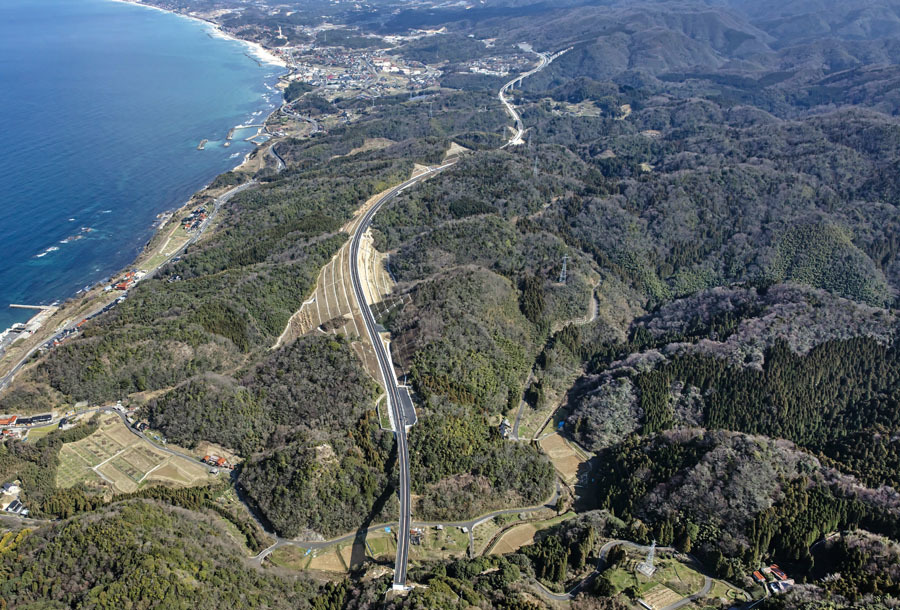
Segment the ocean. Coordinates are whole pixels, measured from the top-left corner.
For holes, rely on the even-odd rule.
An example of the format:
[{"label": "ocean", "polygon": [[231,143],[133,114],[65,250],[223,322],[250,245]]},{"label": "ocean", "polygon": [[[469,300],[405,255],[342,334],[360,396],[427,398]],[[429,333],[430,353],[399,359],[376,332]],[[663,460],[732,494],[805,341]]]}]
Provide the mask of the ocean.
[{"label": "ocean", "polygon": [[[159,11],[109,0],[3,0],[0,4],[0,331],[35,312],[8,308],[9,303],[42,304],[64,300],[84,286],[98,282],[130,264],[151,236],[156,215],[184,204],[196,190],[240,162],[254,144],[237,140],[224,148],[226,134],[235,125],[260,122],[278,103],[279,93],[272,88],[283,68],[255,60],[246,44],[213,35],[208,24]],[[202,139],[210,140],[203,151],[196,148]]]}]

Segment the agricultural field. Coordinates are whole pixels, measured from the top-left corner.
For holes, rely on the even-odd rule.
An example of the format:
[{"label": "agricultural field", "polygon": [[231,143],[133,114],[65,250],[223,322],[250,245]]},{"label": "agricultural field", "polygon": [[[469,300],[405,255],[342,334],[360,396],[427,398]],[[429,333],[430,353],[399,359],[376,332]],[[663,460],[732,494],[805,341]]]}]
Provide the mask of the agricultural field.
[{"label": "agricultural field", "polygon": [[523,546],[533,543],[535,536],[538,532],[575,516],[575,513],[570,512],[546,520],[524,523],[514,526],[501,534],[488,548],[486,554],[499,555],[515,552]]},{"label": "agricultural field", "polygon": [[100,428],[94,433],[78,442],[63,445],[59,458],[60,462],[57,474],[57,487],[66,488],[82,482],[92,486],[107,486],[115,493],[129,493],[153,483],[179,487],[191,486],[207,482],[211,476],[206,467],[159,450],[151,444],[132,433],[116,414],[107,414],[102,417]]},{"label": "agricultural field", "polygon": [[547,455],[560,475],[567,483],[571,484],[575,482],[582,464],[586,462],[588,458],[578,451],[558,433],[554,433],[541,439],[539,443],[542,449]]},{"label": "agricultural field", "polygon": [[526,523],[512,528],[505,532],[500,537],[490,550],[489,554],[496,555],[500,555],[514,552],[523,546],[530,544],[534,542],[534,537],[538,530],[534,524]]},{"label": "agricultural field", "polygon": [[457,527],[448,526],[441,530],[431,527],[424,528],[421,545],[410,545],[410,560],[423,560],[444,559],[464,557],[467,555],[469,544],[468,534],[464,533]]},{"label": "agricultural field", "polygon": [[[633,586],[640,591],[641,599],[654,609],[663,608],[701,590],[704,584],[704,576],[689,564],[672,557],[662,557],[658,555],[655,562],[657,570],[650,579],[636,572],[636,565],[644,559],[644,554],[629,548],[626,559],[614,569],[608,572],[608,576],[616,591],[621,591]],[[704,602],[710,602],[715,608],[720,606],[713,600],[723,600],[729,604],[747,599],[743,592],[721,581],[713,580],[713,586],[708,596],[688,607],[705,608]]]}]

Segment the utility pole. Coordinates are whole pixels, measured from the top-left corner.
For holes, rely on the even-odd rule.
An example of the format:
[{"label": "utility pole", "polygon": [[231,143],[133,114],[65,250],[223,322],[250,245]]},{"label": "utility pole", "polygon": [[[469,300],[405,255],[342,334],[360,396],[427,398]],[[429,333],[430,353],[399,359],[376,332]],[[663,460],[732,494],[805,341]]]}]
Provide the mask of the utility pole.
[{"label": "utility pole", "polygon": [[559,278],[559,283],[565,284],[567,279],[567,264],[568,256],[564,254],[563,264]]}]

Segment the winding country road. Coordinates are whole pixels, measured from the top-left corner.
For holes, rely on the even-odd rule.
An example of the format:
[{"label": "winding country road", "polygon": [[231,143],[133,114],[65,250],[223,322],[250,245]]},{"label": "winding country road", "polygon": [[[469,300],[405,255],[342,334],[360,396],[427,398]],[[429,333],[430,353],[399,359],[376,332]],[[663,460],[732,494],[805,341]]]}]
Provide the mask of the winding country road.
[{"label": "winding country road", "polygon": [[[606,562],[606,558],[610,550],[618,545],[627,546],[642,551],[647,551],[650,547],[625,540],[613,540],[604,544],[600,550],[595,570],[568,591],[562,594],[553,592],[536,580],[533,581],[537,588],[544,597],[556,601],[567,601],[572,599],[583,589],[594,581],[600,574]],[[675,610],[704,597],[711,591],[713,580],[703,573],[704,579],[703,587],[697,592],[687,596],[661,609],[662,610]],[[670,547],[656,547],[660,551],[675,551]]]},{"label": "winding country road", "polygon": [[[388,408],[397,443],[399,474],[399,486],[400,516],[397,537],[397,549],[393,585],[395,589],[405,589],[409,553],[411,510],[407,428],[416,422],[413,407],[406,390],[399,387],[389,352],[381,338],[377,326],[363,290],[359,269],[361,239],[377,213],[384,205],[406,189],[454,165],[456,160],[431,168],[391,189],[374,203],[366,212],[358,224],[351,238],[351,279],[355,298],[362,313],[366,332],[374,348],[378,362],[382,384],[385,389]],[[516,134],[503,147],[521,144],[524,131],[522,120],[511,103],[506,100],[505,93],[516,82],[545,68],[554,58],[542,53],[534,52],[541,58],[538,66],[508,82],[498,93],[499,98],[516,123]]]},{"label": "winding country road", "polygon": [[[560,492],[558,487],[551,496],[543,503],[534,506],[496,510],[465,521],[422,522],[416,521],[411,521],[411,527],[437,527],[435,526],[467,528],[470,532],[476,527],[496,517],[509,514],[526,514],[548,509],[553,509]],[[259,563],[273,551],[281,546],[295,546],[306,549],[321,549],[337,544],[354,540],[361,532],[353,531],[332,539],[321,541],[309,541],[286,539],[276,537],[276,542],[255,556],[254,560]],[[386,527],[396,527],[398,522],[386,522],[372,525],[363,532],[367,534],[382,531]]]},{"label": "winding country road", "polygon": [[[48,343],[63,336],[66,332],[74,328],[82,319],[90,319],[104,312],[114,301],[104,302],[82,316],[78,316],[69,323],[57,328],[54,334],[31,348],[0,380],[0,394],[4,391],[14,379],[15,375],[24,367],[35,352]],[[185,249],[197,241],[208,227],[221,207],[235,195],[258,183],[256,180],[250,180],[227,191],[215,199],[214,205],[209,215],[203,222],[194,236],[186,243],[168,256],[165,260],[135,283],[154,277],[160,268],[173,259],[183,253]]]}]

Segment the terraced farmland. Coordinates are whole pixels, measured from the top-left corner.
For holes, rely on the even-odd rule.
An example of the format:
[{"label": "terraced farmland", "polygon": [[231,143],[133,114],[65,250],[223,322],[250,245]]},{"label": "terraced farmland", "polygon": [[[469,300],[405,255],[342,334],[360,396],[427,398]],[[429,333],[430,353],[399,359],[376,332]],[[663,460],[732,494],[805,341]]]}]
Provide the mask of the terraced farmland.
[{"label": "terraced farmland", "polygon": [[115,493],[131,492],[150,484],[162,484],[179,487],[196,485],[208,481],[211,476],[205,467],[161,451],[128,430],[119,417],[113,414],[107,414],[102,417],[100,429],[81,441],[64,445],[60,452],[60,463],[57,474],[57,486],[61,488],[71,487],[82,482],[91,486],[106,487]]}]

